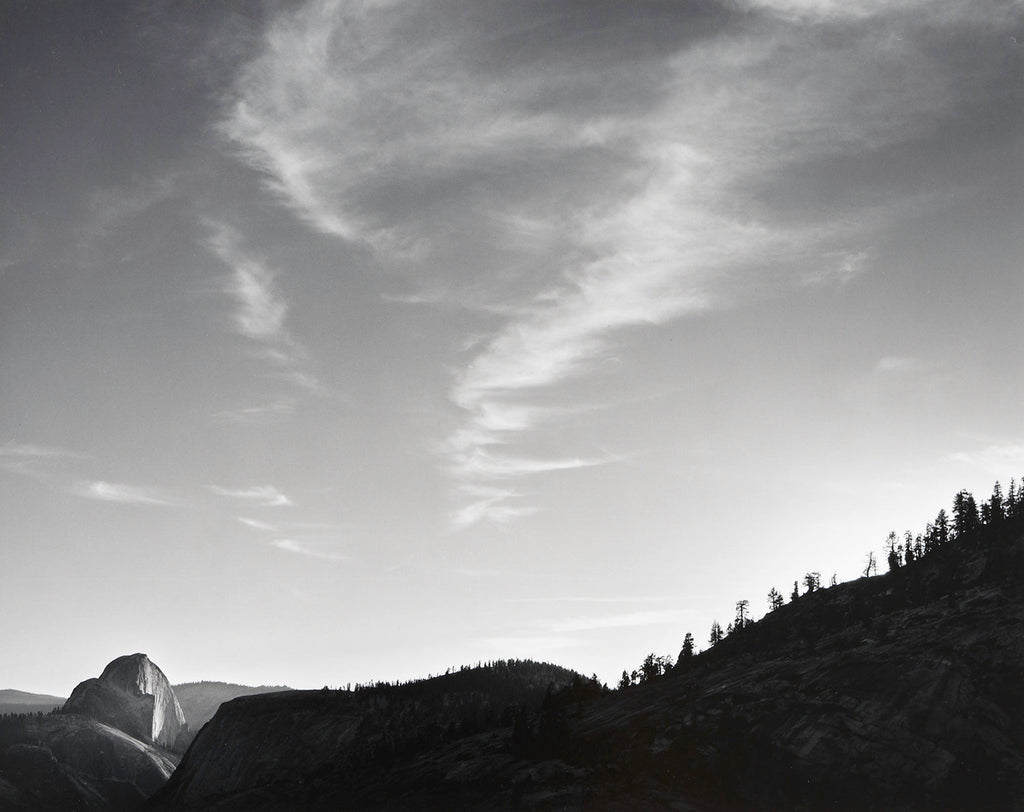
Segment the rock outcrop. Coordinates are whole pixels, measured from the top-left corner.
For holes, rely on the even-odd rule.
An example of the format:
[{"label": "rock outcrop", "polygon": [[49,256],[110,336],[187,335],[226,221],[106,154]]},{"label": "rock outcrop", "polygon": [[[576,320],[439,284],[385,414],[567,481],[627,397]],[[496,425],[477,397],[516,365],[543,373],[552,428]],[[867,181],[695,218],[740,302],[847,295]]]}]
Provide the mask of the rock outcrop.
[{"label": "rock outcrop", "polygon": [[176,766],[176,760],[171,754],[101,722],[79,716],[57,715],[9,717],[0,721],[0,810],[129,810],[135,808],[164,785]]},{"label": "rock outcrop", "polygon": [[187,727],[184,714],[171,685],[161,670],[145,654],[137,653],[120,657],[109,663],[99,677],[86,680],[76,687],[64,706],[64,711],[94,719],[118,729],[142,741],[173,750],[187,737]]},{"label": "rock outcrop", "polygon": [[0,718],[0,810],[133,810],[165,784],[179,761],[172,750],[188,733],[182,710],[166,677],[144,654],[135,654],[113,660],[99,677],[81,682],[61,710],[48,714],[17,714]]}]

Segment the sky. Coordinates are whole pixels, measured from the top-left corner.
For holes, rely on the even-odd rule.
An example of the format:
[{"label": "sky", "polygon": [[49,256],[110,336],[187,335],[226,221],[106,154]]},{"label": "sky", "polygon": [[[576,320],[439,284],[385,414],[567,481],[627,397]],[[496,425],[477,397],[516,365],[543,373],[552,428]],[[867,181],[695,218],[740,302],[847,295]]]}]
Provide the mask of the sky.
[{"label": "sky", "polygon": [[919,532],[964,487],[982,497],[1024,473],[1023,201],[1024,3],[999,0],[683,0],[676,2],[137,2],[0,2],[0,573],[0,687],[64,695],[120,654],[145,651],[174,683],[204,679],[310,688],[416,677],[505,657],[552,661],[611,682],[650,653],[676,655],[688,630],[705,647],[713,619],[725,626],[743,598],[758,618],[773,586],[787,595],[807,571],[852,580],[891,530]]}]

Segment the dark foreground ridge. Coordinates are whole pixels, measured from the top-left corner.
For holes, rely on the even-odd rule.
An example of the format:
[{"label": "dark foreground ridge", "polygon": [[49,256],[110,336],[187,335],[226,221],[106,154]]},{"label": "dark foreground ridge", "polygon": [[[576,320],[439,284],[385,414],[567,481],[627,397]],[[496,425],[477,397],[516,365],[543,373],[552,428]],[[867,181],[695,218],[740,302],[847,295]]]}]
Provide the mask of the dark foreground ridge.
[{"label": "dark foreground ridge", "polygon": [[1018,511],[997,522],[980,523],[893,565],[892,572],[806,593],[755,622],[740,626],[708,651],[679,663],[669,674],[612,692],[578,676],[551,683],[538,705],[506,692],[504,709],[492,689],[527,665],[503,664],[405,686],[350,692],[306,692],[245,698],[226,704],[193,743],[173,777],[154,800],[151,809],[258,810],[393,809],[796,810],[1024,810],[1024,519]]}]

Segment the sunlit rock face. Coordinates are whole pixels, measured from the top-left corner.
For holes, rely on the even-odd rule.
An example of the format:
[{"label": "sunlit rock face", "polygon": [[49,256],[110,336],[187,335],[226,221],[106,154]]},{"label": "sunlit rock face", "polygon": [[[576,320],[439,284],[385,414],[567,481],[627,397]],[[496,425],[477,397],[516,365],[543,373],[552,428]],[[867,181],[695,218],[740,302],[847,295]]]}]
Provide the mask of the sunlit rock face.
[{"label": "sunlit rock face", "polygon": [[145,654],[138,653],[117,658],[107,665],[99,678],[88,679],[77,686],[64,706],[65,712],[80,714],[108,724],[137,738],[171,749],[187,730],[184,714],[169,682],[161,671]]}]

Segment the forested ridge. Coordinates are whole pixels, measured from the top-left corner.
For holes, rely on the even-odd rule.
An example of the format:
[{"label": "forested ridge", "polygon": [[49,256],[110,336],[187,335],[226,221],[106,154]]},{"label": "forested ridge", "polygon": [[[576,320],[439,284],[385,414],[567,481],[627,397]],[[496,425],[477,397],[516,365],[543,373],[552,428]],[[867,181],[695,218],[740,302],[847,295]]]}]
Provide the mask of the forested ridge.
[{"label": "forested ridge", "polygon": [[[743,647],[770,645],[797,638],[809,645],[827,628],[846,627],[851,634],[863,629],[865,623],[893,608],[924,602],[955,587],[961,580],[961,567],[983,550],[990,575],[1006,580],[1024,575],[1024,551],[1015,543],[1024,532],[1024,477],[1019,487],[1014,478],[1005,494],[998,480],[989,498],[980,502],[968,490],[961,490],[953,497],[951,514],[943,508],[920,532],[888,533],[880,557],[874,550],[867,552],[859,581],[879,576],[879,558],[883,558],[887,568],[881,575],[896,573],[890,580],[883,580],[887,591],[883,597],[869,595],[876,587],[853,593],[863,599],[842,601],[842,610],[826,601],[817,606],[820,614],[813,625],[797,621],[788,630],[782,622],[768,622],[772,614],[788,604],[780,589],[772,585],[766,596],[766,612],[760,623],[754,619],[749,599],[735,601],[735,615],[725,628],[713,621],[707,641],[709,651],[700,652],[692,632],[686,632],[678,656],[650,653],[636,669],[623,671],[617,687],[621,689],[686,670],[698,654],[707,654],[728,639],[734,640],[724,649],[736,651],[738,633],[760,626],[759,633],[742,635]],[[834,573],[826,586],[819,571],[808,571],[794,581],[788,603],[795,603],[815,592],[856,582],[839,582]],[[885,623],[873,630],[885,635]]]}]

